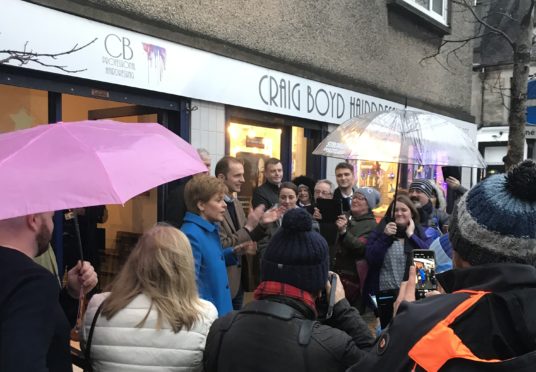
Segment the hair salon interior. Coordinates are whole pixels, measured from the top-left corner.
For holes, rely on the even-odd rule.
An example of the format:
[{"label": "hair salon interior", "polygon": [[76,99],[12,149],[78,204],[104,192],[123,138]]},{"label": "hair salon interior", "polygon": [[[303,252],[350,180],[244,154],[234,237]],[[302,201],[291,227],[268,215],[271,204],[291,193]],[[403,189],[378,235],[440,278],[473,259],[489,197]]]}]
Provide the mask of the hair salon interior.
[{"label": "hair salon interior", "polygon": [[[334,178],[334,167],[339,160],[311,155],[312,151],[326,134],[351,117],[371,111],[408,107],[445,115],[476,140],[476,127],[471,111],[471,75],[472,49],[468,46],[461,48],[447,70],[433,58],[425,59],[435,52],[445,36],[460,37],[471,32],[472,26],[453,2],[446,0],[423,1],[411,0],[262,1],[258,0],[197,1],[43,0],[2,0],[0,19],[0,49],[37,53],[37,61],[22,64],[16,60],[0,66],[0,132],[7,132],[40,124],[106,118],[127,122],[159,122],[199,148],[210,151],[213,166],[221,156],[230,155],[245,159],[247,178],[243,193],[247,196],[262,179],[263,160],[272,157],[281,158],[286,180],[305,174],[315,179]],[[168,186],[164,185],[136,197],[123,206],[110,205],[96,213],[98,252],[92,252],[101,261],[97,268],[104,284],[112,278],[130,246],[140,233],[159,220],[165,220]],[[396,164],[362,161],[355,164],[358,185],[376,187],[382,194],[382,204],[386,205],[393,193]],[[424,177],[443,181],[439,167],[408,167],[408,179]],[[57,215],[55,242],[60,267],[64,267],[62,215]],[[471,171],[463,169],[462,184],[471,185]],[[40,25],[38,31],[27,25]]]}]

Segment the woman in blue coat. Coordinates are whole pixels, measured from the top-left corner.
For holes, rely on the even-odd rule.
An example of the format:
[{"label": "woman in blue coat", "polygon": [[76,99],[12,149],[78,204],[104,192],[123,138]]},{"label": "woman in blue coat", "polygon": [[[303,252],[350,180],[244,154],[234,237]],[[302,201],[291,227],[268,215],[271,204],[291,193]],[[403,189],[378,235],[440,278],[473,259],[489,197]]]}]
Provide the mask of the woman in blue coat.
[{"label": "woman in blue coat", "polygon": [[221,247],[217,223],[223,221],[227,206],[224,200],[226,187],[220,179],[201,174],[191,179],[185,186],[185,201],[188,211],[185,215],[181,230],[188,238],[192,247],[195,264],[196,279],[200,297],[213,303],[216,307],[220,317],[232,311],[232,305],[226,266],[236,265],[238,261],[236,255],[241,247]]}]

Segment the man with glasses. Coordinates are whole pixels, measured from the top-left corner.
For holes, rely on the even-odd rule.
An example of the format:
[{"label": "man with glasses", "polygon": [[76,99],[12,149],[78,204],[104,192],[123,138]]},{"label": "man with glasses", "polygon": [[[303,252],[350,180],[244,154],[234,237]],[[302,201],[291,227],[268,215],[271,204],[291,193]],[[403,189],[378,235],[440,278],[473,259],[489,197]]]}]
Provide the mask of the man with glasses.
[{"label": "man with glasses", "polygon": [[[322,212],[315,206],[313,216],[314,219],[318,221],[319,225],[320,233],[326,240],[328,244],[329,250],[330,263],[333,262],[338,233],[337,227],[334,221],[323,221]],[[314,194],[315,204],[316,204],[319,199],[333,199],[333,183],[326,179],[324,179],[317,182],[314,188]]]},{"label": "man with glasses", "polygon": [[[317,199],[333,199],[333,183],[326,179],[318,180],[314,188],[314,196],[315,204]],[[314,210],[313,218],[319,221],[322,220],[322,216],[318,208],[315,207]]]}]

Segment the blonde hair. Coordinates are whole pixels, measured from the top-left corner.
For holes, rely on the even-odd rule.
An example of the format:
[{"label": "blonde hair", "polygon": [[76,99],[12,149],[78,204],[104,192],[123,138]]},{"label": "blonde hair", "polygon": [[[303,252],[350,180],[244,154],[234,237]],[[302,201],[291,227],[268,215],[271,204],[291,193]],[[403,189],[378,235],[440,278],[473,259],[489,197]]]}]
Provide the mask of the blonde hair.
[{"label": "blonde hair", "polygon": [[175,333],[179,332],[184,325],[188,331],[199,318],[202,307],[198,294],[196,285],[194,260],[190,244],[187,238],[181,231],[167,224],[157,224],[142,235],[123,267],[112,283],[110,295],[103,304],[102,313],[108,320],[125,307],[139,294],[145,294],[151,301],[151,305],[145,316],[135,327],[142,327],[154,306],[157,312],[157,329],[161,329],[164,321],[168,322]]},{"label": "blonde hair", "polygon": [[199,214],[200,212],[197,206],[198,202],[208,202],[214,195],[227,193],[227,187],[221,179],[206,175],[200,175],[192,178],[185,186],[184,197],[186,206],[188,211]]}]

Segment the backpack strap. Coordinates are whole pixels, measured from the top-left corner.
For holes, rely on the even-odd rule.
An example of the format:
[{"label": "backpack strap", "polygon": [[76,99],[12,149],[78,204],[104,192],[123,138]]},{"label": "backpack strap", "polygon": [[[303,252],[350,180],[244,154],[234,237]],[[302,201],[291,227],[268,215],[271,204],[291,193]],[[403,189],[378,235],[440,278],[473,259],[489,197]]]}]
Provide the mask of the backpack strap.
[{"label": "backpack strap", "polygon": [[103,300],[99,306],[96,311],[93,318],[91,326],[89,332],[84,352],[84,358],[87,365],[86,366],[86,371],[93,371],[93,369],[91,363],[91,347],[93,335],[96,324],[97,321],[100,315],[104,302]]},{"label": "backpack strap", "polygon": [[306,355],[306,347],[310,342],[312,335],[312,331],[316,321],[306,319],[296,310],[291,306],[273,301],[263,300],[257,300],[248,304],[242,309],[238,311],[234,311],[228,316],[219,319],[220,322],[218,334],[211,343],[216,345],[214,350],[206,350],[205,355],[210,354],[215,356],[209,359],[205,359],[204,363],[206,371],[217,371],[217,367],[222,343],[226,333],[229,330],[239,314],[248,314],[269,315],[285,321],[288,321],[294,318],[298,318],[301,322],[298,334],[298,341],[299,345],[304,347],[303,352],[304,361],[306,366],[308,365],[308,359]]},{"label": "backpack strap", "polygon": [[210,353],[215,357],[211,358],[204,358],[204,367],[206,371],[217,371],[219,356],[222,342],[226,333],[231,327],[240,311],[233,311],[227,316],[218,319],[220,322],[220,326],[215,338],[211,343],[212,345],[211,350],[205,349],[204,357]]},{"label": "backpack strap", "polygon": [[307,346],[310,341],[315,321],[307,319],[303,319],[303,317],[297,310],[290,306],[279,302],[264,300],[258,300],[252,302],[239,312],[242,313],[247,313],[269,315],[283,320],[288,321],[294,318],[301,320],[300,328],[298,334],[298,343],[302,346]]}]

